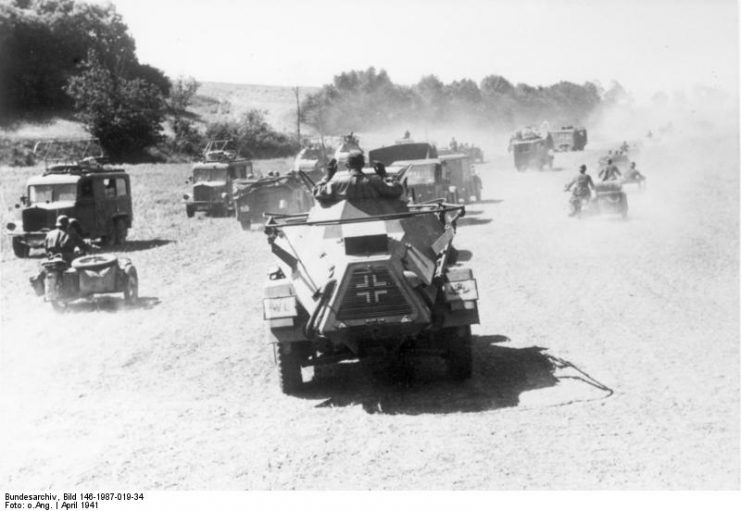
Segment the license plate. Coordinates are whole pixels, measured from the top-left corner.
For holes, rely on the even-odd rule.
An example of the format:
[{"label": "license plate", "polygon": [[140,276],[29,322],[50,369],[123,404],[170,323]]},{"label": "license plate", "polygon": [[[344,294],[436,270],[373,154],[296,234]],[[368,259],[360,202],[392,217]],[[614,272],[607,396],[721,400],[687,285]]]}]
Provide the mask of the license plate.
[{"label": "license plate", "polygon": [[296,301],[294,296],[288,296],[290,297],[271,298],[264,299],[264,313],[265,319],[270,319],[292,317],[296,316]]}]

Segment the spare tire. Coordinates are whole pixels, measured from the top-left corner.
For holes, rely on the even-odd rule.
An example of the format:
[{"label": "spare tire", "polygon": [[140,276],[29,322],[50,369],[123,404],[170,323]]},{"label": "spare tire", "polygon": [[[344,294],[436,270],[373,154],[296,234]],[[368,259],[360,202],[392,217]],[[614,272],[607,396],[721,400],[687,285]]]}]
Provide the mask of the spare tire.
[{"label": "spare tire", "polygon": [[110,254],[97,254],[95,255],[91,255],[80,257],[72,261],[72,267],[79,270],[81,269],[92,270],[100,270],[111,266],[117,264],[117,256]]}]

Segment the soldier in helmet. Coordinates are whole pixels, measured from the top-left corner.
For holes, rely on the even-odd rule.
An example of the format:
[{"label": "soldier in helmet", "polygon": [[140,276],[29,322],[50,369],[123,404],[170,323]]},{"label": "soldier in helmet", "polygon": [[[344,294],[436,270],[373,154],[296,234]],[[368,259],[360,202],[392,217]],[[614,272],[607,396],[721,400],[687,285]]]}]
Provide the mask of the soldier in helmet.
[{"label": "soldier in helmet", "polygon": [[348,173],[334,177],[337,169],[337,162],[333,158],[328,167],[326,177],[318,183],[314,190],[314,195],[319,201],[324,203],[345,200],[374,199],[383,198],[394,199],[400,197],[403,191],[402,186],[396,182],[388,182],[384,179],[385,175],[385,168],[379,163],[375,164],[376,175],[367,175],[362,170],[366,160],[360,150],[350,151],[347,161]]},{"label": "soldier in helmet", "polygon": [[594,184],[592,178],[586,172],[587,168],[586,165],[580,165],[579,174],[569,183],[565,186],[565,191],[570,191],[573,187],[572,196],[570,202],[572,206],[572,211],[570,216],[576,215],[581,209],[581,201],[591,197],[591,190],[594,190]]},{"label": "soldier in helmet", "polygon": [[615,166],[612,159],[608,159],[607,164],[599,173],[599,177],[604,181],[615,180],[622,176],[621,172],[616,165]]},{"label": "soldier in helmet", "polygon": [[70,262],[73,256],[74,248],[70,242],[68,233],[69,229],[69,218],[65,215],[59,215],[56,221],[55,228],[47,233],[44,243],[45,253],[49,257],[61,256],[66,262]]}]

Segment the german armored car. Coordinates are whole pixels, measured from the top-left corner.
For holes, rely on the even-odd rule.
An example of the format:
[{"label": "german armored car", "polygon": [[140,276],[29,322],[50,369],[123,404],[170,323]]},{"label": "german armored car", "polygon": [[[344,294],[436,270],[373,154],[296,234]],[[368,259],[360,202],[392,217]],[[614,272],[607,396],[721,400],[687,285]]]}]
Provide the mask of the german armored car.
[{"label": "german armored car", "polygon": [[28,257],[32,248],[42,248],[47,231],[54,228],[57,217],[62,214],[78,219],[82,237],[101,241],[105,245],[123,244],[133,223],[133,216],[130,177],[124,169],[107,167],[101,163],[104,159],[101,152],[93,156],[86,153],[92,147],[96,147],[95,141],[82,141],[89,143],[82,152],[74,155],[75,150],[80,148],[80,141],[54,141],[43,144],[44,159],[47,163],[44,174],[32,177],[26,183],[26,194],[20,197],[21,205],[16,206],[20,211],[20,219],[6,224],[6,232],[12,239],[13,251],[17,257]]},{"label": "german armored car", "polygon": [[307,214],[270,217],[264,225],[269,244],[278,264],[270,273],[264,291],[264,312],[267,340],[275,346],[281,389],[288,394],[298,392],[303,384],[301,368],[375,356],[391,358],[430,355],[444,357],[450,377],[460,380],[470,377],[472,369],[471,325],[479,323],[477,286],[471,269],[456,263],[456,251],[452,245],[457,219],[464,214],[464,206],[447,204],[441,201],[408,205],[400,200],[367,200],[341,201],[328,205],[317,204]]}]

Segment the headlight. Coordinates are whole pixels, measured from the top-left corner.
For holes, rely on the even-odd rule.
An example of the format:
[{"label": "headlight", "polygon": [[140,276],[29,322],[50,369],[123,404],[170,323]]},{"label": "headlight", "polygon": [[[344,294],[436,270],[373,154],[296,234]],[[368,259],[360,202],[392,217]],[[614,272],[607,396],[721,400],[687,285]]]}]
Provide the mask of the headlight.
[{"label": "headlight", "polygon": [[224,199],[227,197],[227,193],[226,192],[222,192],[221,194],[221,198]]},{"label": "headlight", "polygon": [[16,226],[16,224],[12,222],[8,222],[10,223],[7,223],[6,228],[11,231],[15,230]]},{"label": "headlight", "polygon": [[449,191],[451,193],[455,193],[457,189],[455,186],[449,186],[448,192]]},{"label": "headlight", "polygon": [[190,195],[188,194],[184,194],[183,197],[184,200],[188,201],[190,199]]}]

